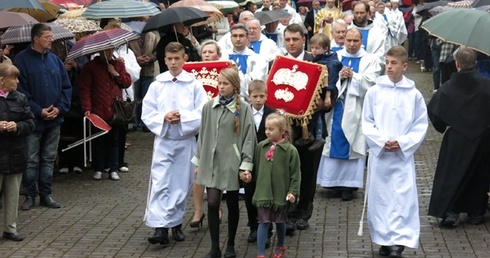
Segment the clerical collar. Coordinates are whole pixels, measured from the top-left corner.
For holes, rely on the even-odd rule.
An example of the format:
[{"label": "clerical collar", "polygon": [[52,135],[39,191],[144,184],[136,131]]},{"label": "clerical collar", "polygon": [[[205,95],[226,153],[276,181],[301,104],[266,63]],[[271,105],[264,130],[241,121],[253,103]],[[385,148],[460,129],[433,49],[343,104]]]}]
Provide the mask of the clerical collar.
[{"label": "clerical collar", "polygon": [[248,49],[246,48],[245,48],[241,51],[237,51],[234,49],[233,48],[233,53],[236,54],[245,54],[245,51]]},{"label": "clerical collar", "polygon": [[232,102],[235,98],[235,94],[234,93],[231,97],[227,98],[221,95],[219,95],[219,102],[220,104],[225,106]]}]

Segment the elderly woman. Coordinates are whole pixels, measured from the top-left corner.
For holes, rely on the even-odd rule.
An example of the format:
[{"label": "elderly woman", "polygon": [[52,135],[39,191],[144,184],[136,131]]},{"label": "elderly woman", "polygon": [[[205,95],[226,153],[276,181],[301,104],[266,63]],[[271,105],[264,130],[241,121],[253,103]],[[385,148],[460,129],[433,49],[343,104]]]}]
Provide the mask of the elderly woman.
[{"label": "elderly woman", "polygon": [[34,131],[34,116],[30,111],[27,99],[22,93],[16,91],[18,82],[19,71],[14,65],[1,63],[0,66],[0,189],[3,193],[4,205],[4,223],[3,238],[15,241],[21,241],[25,238],[16,232],[16,224],[18,213],[19,191],[22,178],[22,173],[27,169],[27,155],[25,143],[25,137]]}]

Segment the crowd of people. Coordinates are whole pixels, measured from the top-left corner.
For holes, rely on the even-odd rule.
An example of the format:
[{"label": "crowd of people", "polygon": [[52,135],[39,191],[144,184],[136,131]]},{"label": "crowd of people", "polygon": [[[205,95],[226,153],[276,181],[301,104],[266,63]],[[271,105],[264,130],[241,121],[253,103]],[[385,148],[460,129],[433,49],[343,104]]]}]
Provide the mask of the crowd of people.
[{"label": "crowd of people", "polygon": [[[60,44],[69,48],[74,44],[68,41],[55,42],[49,24],[41,23],[34,25],[31,32],[31,43],[21,50],[19,46],[5,48],[0,54],[0,154],[0,180],[5,212],[3,237],[15,241],[24,240],[16,230],[19,190],[25,197],[20,209],[27,211],[33,207],[38,195],[40,205],[52,208],[62,207],[53,199],[51,184],[56,158],[67,137],[81,138],[83,116],[96,114],[113,128],[108,133],[93,140],[93,180],[101,180],[106,170],[111,180],[121,180],[120,172],[129,172],[129,165],[124,161],[127,130],[141,130],[155,135],[145,222],[155,233],[147,239],[152,244],[169,245],[169,228],[175,241],[186,241],[182,225],[187,198],[192,191],[195,210],[189,227],[201,228],[207,214],[212,247],[206,257],[236,257],[235,238],[239,222],[239,195],[243,187],[249,228],[248,242],[257,242],[257,257],[266,257],[265,249],[270,247],[274,221],[277,238],[273,258],[285,257],[285,235],[309,228],[317,184],[336,194],[345,202],[354,199],[359,188],[366,187],[369,233],[382,256],[401,257],[404,247],[419,248],[420,227],[414,154],[424,139],[430,119],[437,131],[445,134],[435,175],[429,214],[442,219],[442,226],[457,226],[461,212],[468,213],[472,224],[483,223],[490,181],[484,172],[489,170],[490,125],[488,80],[473,69],[478,61],[475,51],[428,37],[419,27],[424,18],[416,10],[424,4],[422,0],[403,13],[399,8],[399,0],[353,2],[349,10],[343,10],[338,1],[328,0],[323,8],[314,0],[310,10],[303,6],[298,11],[286,0],[264,0],[259,8],[253,2],[213,23],[193,28],[177,22],[165,30],[142,33],[139,40],[72,60],[53,46]],[[268,99],[266,80],[275,59],[279,55],[324,65],[328,73],[307,129],[307,137],[302,137],[303,127],[288,123],[291,119],[281,110],[275,110],[264,103]],[[185,62],[231,60],[237,67],[220,70],[217,80],[218,95],[210,100],[199,79],[183,69]],[[423,71],[433,69],[435,94],[427,107],[414,82],[403,75],[411,58],[422,64]],[[141,100],[135,123],[126,126],[112,123],[114,101],[124,95]],[[76,155],[59,154],[60,172],[82,172],[83,152],[80,147],[74,150]],[[226,191],[228,237],[223,255],[220,247],[221,201]],[[255,18],[254,13],[276,10],[287,11],[288,17],[265,24]],[[103,30],[121,28],[121,21],[116,18],[100,20]],[[207,193],[207,209],[202,208],[204,191]],[[471,88],[462,88],[470,81],[474,82]],[[402,46],[408,38],[408,51]]]}]

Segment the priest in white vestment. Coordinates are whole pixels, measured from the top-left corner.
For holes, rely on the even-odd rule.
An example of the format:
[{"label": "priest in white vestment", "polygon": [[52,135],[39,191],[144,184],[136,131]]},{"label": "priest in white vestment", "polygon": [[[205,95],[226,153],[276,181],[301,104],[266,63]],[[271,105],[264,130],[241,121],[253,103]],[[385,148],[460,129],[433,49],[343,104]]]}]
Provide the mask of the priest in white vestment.
[{"label": "priest in white vestment", "polygon": [[361,32],[355,28],[351,28],[346,32],[345,48],[336,52],[343,65],[337,85],[338,93],[337,101],[333,105],[333,109],[327,115],[326,119],[329,135],[326,139],[317,176],[317,183],[323,187],[332,188],[339,188],[342,192],[342,200],[347,201],[354,199],[354,191],[358,188],[362,188],[364,183],[364,172],[366,152],[366,145],[361,126],[361,118],[364,96],[368,88],[374,85],[376,78],[380,75],[381,67],[377,57],[361,48],[362,42]]},{"label": "priest in white vestment", "polygon": [[386,50],[386,36],[388,32],[385,23],[380,22],[376,19],[373,21],[368,20],[369,9],[369,5],[364,2],[357,2],[353,8],[353,12],[354,18],[351,27],[357,28],[361,31],[362,35],[363,43],[363,47],[368,53],[373,54],[378,58],[384,67],[384,61]]},{"label": "priest in white vestment", "polygon": [[367,192],[368,207],[367,212],[368,224],[372,241],[380,246],[380,255],[390,255],[390,257],[401,257],[401,253],[405,247],[418,248],[419,244],[420,228],[419,208],[416,181],[414,154],[424,139],[428,126],[427,110],[423,96],[416,88],[414,82],[403,75],[408,65],[408,53],[402,46],[396,46],[388,51],[386,58],[386,65],[387,75],[378,77],[375,85],[368,90],[365,97],[362,119],[362,127],[369,149]]}]

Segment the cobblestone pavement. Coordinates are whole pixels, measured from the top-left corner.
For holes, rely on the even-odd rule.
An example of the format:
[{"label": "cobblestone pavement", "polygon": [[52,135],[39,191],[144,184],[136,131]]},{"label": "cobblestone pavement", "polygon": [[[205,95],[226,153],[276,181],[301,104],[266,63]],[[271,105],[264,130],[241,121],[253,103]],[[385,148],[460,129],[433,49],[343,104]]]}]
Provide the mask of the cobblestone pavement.
[{"label": "cobblestone pavement", "polygon": [[[207,219],[199,230],[188,227],[192,214],[192,203],[189,199],[183,227],[187,240],[177,243],[172,240],[169,246],[150,245],[147,239],[154,231],[143,224],[143,216],[146,203],[150,163],[153,138],[152,134],[139,131],[128,134],[128,141],[131,145],[126,154],[130,167],[130,172],[121,174],[121,181],[109,181],[107,173],[101,181],[92,180],[93,172],[87,168],[81,175],[55,173],[53,181],[53,197],[62,204],[62,209],[50,209],[38,206],[28,211],[19,211],[18,231],[27,238],[21,242],[14,242],[0,239],[0,257],[204,257],[210,247],[210,241]],[[325,189],[317,188],[313,215],[308,229],[295,232],[294,236],[286,238],[287,257],[379,257],[377,251],[379,247],[371,242],[366,222],[364,221],[364,237],[357,236],[363,200],[363,189],[357,193],[357,198],[350,202],[344,202],[329,195]],[[476,226],[465,223],[465,216],[462,225],[454,229],[439,229],[436,218],[426,216],[435,166],[442,137],[431,127],[424,142],[416,155],[417,181],[419,194],[421,229],[420,247],[416,249],[406,249],[403,257],[490,257],[489,245],[490,237],[488,223]],[[236,242],[237,257],[256,257],[256,244],[250,244],[246,241],[249,231],[246,225],[246,214],[244,202],[240,202],[241,215]],[[431,73],[421,73],[415,62],[411,60],[408,77],[416,81],[417,86],[428,101],[432,94],[432,80]],[[227,229],[226,205],[224,205],[224,215],[220,230],[224,249]]]}]

